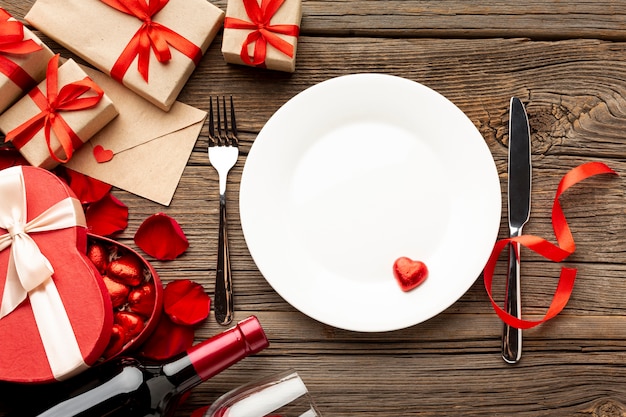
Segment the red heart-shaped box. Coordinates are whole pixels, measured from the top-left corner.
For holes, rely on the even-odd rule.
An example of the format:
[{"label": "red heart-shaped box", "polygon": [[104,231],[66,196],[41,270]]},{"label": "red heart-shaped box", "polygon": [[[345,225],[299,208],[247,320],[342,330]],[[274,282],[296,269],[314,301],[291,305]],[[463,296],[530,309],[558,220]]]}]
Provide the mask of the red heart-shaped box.
[{"label": "red heart-shaped box", "polygon": [[[101,356],[109,341],[113,322],[113,313],[110,298],[100,275],[91,261],[86,257],[87,229],[83,224],[59,229],[27,234],[35,241],[41,252],[48,259],[54,270],[52,278],[66,312],[84,364],[75,369],[67,371],[65,375],[54,375],[33,312],[30,295],[11,312],[0,319],[0,380],[25,383],[48,382],[68,377],[95,363]],[[49,171],[37,167],[24,166],[9,168],[0,172],[0,177],[8,170],[22,169],[24,188],[26,192],[27,223],[57,203],[75,196],[66,184]],[[0,252],[0,304],[5,287],[12,245]],[[0,238],[9,232],[0,227]],[[60,348],[58,354],[62,357],[67,352]],[[79,217],[84,215],[78,202]]]}]

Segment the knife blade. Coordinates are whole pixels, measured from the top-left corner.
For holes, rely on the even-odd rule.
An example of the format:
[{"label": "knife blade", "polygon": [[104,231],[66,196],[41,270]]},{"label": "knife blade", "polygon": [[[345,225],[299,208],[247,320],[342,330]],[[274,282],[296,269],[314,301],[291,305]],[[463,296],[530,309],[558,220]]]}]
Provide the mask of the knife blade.
[{"label": "knife blade", "polygon": [[[512,97],[510,102],[509,121],[508,188],[508,221],[510,237],[521,236],[523,227],[530,217],[532,172],[531,155],[531,139],[529,123],[525,107],[519,98]],[[514,243],[509,246],[509,255],[507,275],[507,285],[505,299],[505,311],[514,316],[521,319],[520,269],[520,248],[518,244]],[[502,339],[502,356],[505,362],[513,364],[518,362],[521,358],[522,348],[522,330],[513,327],[504,323]]]}]

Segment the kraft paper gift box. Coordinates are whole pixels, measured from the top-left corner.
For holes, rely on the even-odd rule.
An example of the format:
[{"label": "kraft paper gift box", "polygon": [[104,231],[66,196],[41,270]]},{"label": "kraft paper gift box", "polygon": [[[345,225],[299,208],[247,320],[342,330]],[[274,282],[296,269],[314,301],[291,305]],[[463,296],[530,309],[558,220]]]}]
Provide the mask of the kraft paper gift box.
[{"label": "kraft paper gift box", "polygon": [[18,99],[25,94],[45,77],[47,63],[52,58],[53,53],[45,44],[20,22],[13,18],[4,9],[0,8],[0,114]]},{"label": "kraft paper gift box", "polygon": [[0,171],[0,285],[0,380],[24,383],[47,382],[64,379],[81,372],[99,360],[109,341],[113,322],[113,311],[110,298],[101,276],[94,265],[86,256],[87,228],[81,205],[67,185],[55,175],[44,169],[28,166],[16,166]]},{"label": "kraft paper gift box", "polygon": [[228,0],[223,34],[222,51],[225,61],[229,63],[253,66],[288,72],[295,72],[295,67],[297,44],[302,14],[302,5],[301,0]]},{"label": "kraft paper gift box", "polygon": [[[91,64],[164,110],[169,110],[190,76],[220,29],[223,21],[224,12],[206,0],[153,0],[137,2],[137,5],[145,5],[148,16],[148,6],[156,10],[148,26],[140,18],[111,6],[112,0],[37,0],[25,18],[32,25]],[[159,56],[148,44],[148,31],[153,31],[165,39],[171,45],[159,44]],[[120,8],[132,0],[119,0]],[[140,45],[145,43],[147,48],[142,50]]]},{"label": "kraft paper gift box", "polygon": [[[74,86],[75,84],[88,83],[90,90],[75,98],[74,102],[95,99],[96,92],[100,91],[101,97],[93,107],[68,111],[63,109],[62,104],[56,115],[52,130],[43,125],[43,121],[37,124],[36,118],[44,118],[47,100],[53,99],[47,90],[49,78],[57,66],[58,55],[49,61],[48,77],[0,116],[0,129],[9,140],[21,130],[28,131],[12,140],[14,145],[31,165],[49,169],[53,168],[61,162],[67,162],[71,157],[73,152],[116,117],[118,113],[109,97],[91,80],[77,63],[70,59],[58,68],[58,82],[57,93],[62,97],[65,88]],[[66,143],[69,139],[62,140],[66,133],[71,139],[71,144]],[[31,139],[29,133],[34,132]]]}]

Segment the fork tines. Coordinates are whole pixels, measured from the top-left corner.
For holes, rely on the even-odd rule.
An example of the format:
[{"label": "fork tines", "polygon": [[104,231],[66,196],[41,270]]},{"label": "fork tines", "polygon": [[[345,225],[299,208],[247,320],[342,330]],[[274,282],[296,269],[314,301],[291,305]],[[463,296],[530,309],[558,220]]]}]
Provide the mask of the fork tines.
[{"label": "fork tines", "polygon": [[230,96],[230,127],[229,124],[226,107],[226,99],[223,95],[221,98],[222,103],[220,107],[220,97],[215,97],[216,105],[216,119],[215,121],[213,102],[213,97],[210,97],[209,122],[209,137],[211,146],[238,146],[237,130],[234,106],[232,96]]}]

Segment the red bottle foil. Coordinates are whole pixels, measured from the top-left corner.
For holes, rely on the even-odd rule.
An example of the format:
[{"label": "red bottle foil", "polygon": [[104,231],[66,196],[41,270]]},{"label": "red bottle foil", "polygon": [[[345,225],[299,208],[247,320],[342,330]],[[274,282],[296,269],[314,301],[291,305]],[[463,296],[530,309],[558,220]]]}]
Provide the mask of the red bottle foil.
[{"label": "red bottle foil", "polygon": [[[211,343],[201,343],[190,348],[187,352],[190,360],[195,370],[202,380],[205,381],[247,356],[253,354],[257,353],[269,346],[269,342],[258,320],[254,315],[240,322],[236,326],[214,338],[210,339]],[[233,346],[238,346],[240,349],[233,349]]]}]

